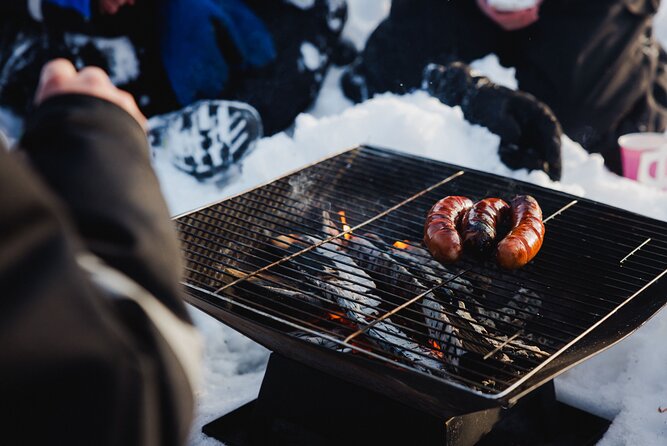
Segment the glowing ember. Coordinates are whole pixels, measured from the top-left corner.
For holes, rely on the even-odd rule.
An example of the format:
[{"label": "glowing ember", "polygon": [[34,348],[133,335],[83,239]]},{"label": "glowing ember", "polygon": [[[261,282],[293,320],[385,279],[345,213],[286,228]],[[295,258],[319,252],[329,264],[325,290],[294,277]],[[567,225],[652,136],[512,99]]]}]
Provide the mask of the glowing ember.
[{"label": "glowing ember", "polygon": [[[340,215],[340,220],[343,225],[343,231],[349,231],[351,228],[347,223],[345,212],[345,211],[342,210],[338,212],[339,217]],[[345,240],[350,240],[352,236],[350,235],[352,234],[348,233],[344,235]]]},{"label": "glowing ember", "polygon": [[344,315],[332,313],[327,313],[327,316],[328,320],[347,327],[353,329],[355,332],[358,327],[351,321],[344,316]]},{"label": "glowing ember", "polygon": [[435,352],[438,356],[442,358],[444,357],[444,352],[443,354],[441,346],[439,343],[432,339],[430,339],[429,338],[428,343],[434,350],[435,348]]},{"label": "glowing ember", "polygon": [[392,245],[396,248],[401,249],[407,249],[409,245],[407,243],[399,241],[397,241]]}]

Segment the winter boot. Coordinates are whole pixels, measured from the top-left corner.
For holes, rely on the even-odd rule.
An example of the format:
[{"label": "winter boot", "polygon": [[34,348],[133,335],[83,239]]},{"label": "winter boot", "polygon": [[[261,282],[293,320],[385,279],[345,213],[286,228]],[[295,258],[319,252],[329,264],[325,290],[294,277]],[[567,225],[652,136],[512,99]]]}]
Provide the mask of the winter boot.
[{"label": "winter boot", "polygon": [[173,113],[155,116],[149,120],[149,141],[155,157],[161,151],[165,152],[174,166],[201,181],[221,181],[232,166],[238,166],[243,158],[251,151],[262,136],[262,124],[258,113],[253,107],[241,102],[217,100],[202,100]]}]

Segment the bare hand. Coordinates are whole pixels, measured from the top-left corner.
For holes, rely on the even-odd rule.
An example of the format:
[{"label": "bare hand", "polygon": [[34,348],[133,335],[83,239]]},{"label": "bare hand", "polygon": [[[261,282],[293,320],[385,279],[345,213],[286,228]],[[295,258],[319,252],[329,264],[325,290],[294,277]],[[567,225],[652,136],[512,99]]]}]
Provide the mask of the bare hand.
[{"label": "bare hand", "polygon": [[126,4],[131,5],[135,5],[135,0],[100,0],[99,5],[100,11],[105,14],[109,14],[112,15],[117,13],[120,8]]},{"label": "bare hand", "polygon": [[146,127],[146,119],[139,109],[133,97],[129,93],[119,89],[114,86],[105,72],[97,67],[87,67],[78,72],[72,64],[66,59],[55,59],[46,64],[42,70],[40,81],[35,97],[35,104],[38,105],[48,98],[61,94],[69,94],[74,93],[88,95],[104,99],[117,105],[126,111],[136,119],[142,127]]}]

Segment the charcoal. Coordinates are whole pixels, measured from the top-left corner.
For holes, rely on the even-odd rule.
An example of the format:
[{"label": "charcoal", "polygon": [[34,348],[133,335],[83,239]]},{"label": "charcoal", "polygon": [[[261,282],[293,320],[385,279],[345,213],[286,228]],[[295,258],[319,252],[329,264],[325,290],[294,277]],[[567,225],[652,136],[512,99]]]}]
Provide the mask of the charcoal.
[{"label": "charcoal", "polygon": [[[489,332],[488,328],[496,328],[491,319],[483,317],[492,313],[501,320],[508,319],[521,329],[527,320],[516,317],[517,309],[523,314],[538,315],[541,299],[532,291],[522,288],[509,300],[508,305],[497,312],[489,311],[480,306],[475,307],[477,314],[473,317],[467,306],[471,303],[469,299],[465,302],[458,297],[462,295],[473,296],[474,288],[470,282],[456,275],[438,262],[421,256],[429,254],[422,248],[407,244],[404,249],[388,247],[392,257],[399,260],[408,268],[410,272],[423,280],[431,286],[442,284],[448,281],[447,288],[439,288],[433,291],[437,297],[444,298],[458,307],[455,312],[455,317],[450,309],[450,320],[459,328],[458,332],[462,338],[464,347],[467,351],[484,356],[502,346],[503,351],[511,352],[513,357],[533,357],[547,354],[538,347],[516,339],[507,345],[503,345],[508,337],[501,334]],[[380,237],[370,234],[364,236],[376,240],[376,246],[388,246]],[[496,354],[496,359],[505,362],[512,362],[510,358],[503,354]]]},{"label": "charcoal", "polygon": [[[382,300],[374,293],[375,285],[371,278],[361,269],[356,265],[352,259],[341,252],[342,248],[338,245],[330,242],[315,249],[315,251],[331,260],[336,268],[331,272],[336,276],[325,278],[317,283],[328,295],[329,299],[336,300],[339,306],[345,310],[349,318],[354,321],[362,328],[373,322],[381,315],[377,308]],[[429,373],[433,370],[444,370],[444,364],[433,350],[425,347],[411,340],[389,317],[366,329],[366,333],[384,349],[406,360],[411,364]],[[312,237],[302,236],[301,239],[313,244],[320,242]]]},{"label": "charcoal", "polygon": [[[428,290],[426,286],[421,283],[404,267],[397,262],[385,252],[378,248],[372,242],[360,237],[353,237],[349,244],[349,254],[353,256],[359,265],[389,294],[395,296],[403,296],[402,303]],[[450,364],[454,366],[458,365],[458,357],[465,352],[457,329],[451,322],[443,307],[434,293],[428,292],[421,301],[421,310],[425,317],[425,322],[428,328],[430,338],[437,342],[443,349]]]}]

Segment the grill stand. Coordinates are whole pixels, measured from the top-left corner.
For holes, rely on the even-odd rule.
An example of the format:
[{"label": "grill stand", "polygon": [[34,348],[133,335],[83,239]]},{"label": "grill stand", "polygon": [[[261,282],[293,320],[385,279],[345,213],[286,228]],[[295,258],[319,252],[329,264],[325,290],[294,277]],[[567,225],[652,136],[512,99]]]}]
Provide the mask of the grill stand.
[{"label": "grill stand", "polygon": [[407,444],[458,446],[525,446],[529,445],[568,446],[593,446],[608,428],[611,422],[556,401],[553,380],[532,392],[511,409],[489,409],[444,420],[408,407],[384,396],[349,383],[273,353],[270,359],[258,398],[203,427],[204,433],[231,446],[288,445],[330,446],[344,444]]}]

